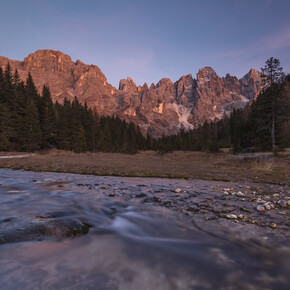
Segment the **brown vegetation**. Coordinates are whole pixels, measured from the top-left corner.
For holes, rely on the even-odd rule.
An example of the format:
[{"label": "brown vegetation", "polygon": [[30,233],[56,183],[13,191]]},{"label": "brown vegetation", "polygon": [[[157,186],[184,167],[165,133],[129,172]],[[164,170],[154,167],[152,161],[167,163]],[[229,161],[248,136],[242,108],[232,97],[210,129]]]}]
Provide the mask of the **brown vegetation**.
[{"label": "brown vegetation", "polygon": [[70,172],[75,173],[100,175],[121,176],[159,177],[201,179],[229,181],[250,181],[290,185],[290,153],[285,153],[278,157],[274,157],[266,155],[259,156],[247,155],[230,155],[226,153],[214,154],[195,152],[190,152],[178,151],[171,153],[161,154],[151,151],[147,151],[132,155],[125,154],[103,153],[89,153],[75,154],[70,152],[60,151],[51,151],[45,154],[39,154],[23,158],[0,159],[0,167],[4,168],[21,169],[39,171]]}]

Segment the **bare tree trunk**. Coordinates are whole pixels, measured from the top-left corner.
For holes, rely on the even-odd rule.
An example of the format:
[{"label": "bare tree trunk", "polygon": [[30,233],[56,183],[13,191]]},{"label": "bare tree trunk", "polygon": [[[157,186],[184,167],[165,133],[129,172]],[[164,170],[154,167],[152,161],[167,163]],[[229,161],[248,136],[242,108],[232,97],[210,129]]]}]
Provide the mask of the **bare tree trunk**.
[{"label": "bare tree trunk", "polygon": [[276,154],[276,150],[275,137],[275,118],[273,115],[272,120],[271,135],[272,151],[274,155]]}]

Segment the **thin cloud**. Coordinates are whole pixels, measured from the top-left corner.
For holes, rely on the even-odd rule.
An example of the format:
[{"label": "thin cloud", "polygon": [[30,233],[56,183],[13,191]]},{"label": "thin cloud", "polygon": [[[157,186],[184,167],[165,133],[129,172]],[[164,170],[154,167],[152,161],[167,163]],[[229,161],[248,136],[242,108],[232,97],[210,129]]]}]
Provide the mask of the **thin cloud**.
[{"label": "thin cloud", "polygon": [[249,58],[249,56],[257,55],[263,53],[269,53],[279,49],[288,48],[290,47],[290,28],[285,29],[280,32],[266,36],[251,44],[246,47],[238,49],[233,49],[223,52],[217,54],[214,56],[218,59],[229,58],[237,58],[237,57],[241,59],[245,58]]},{"label": "thin cloud", "polygon": [[277,49],[287,48],[290,47],[290,28],[288,28],[278,33],[265,38],[261,41],[261,45],[263,45],[263,49],[269,51]]}]

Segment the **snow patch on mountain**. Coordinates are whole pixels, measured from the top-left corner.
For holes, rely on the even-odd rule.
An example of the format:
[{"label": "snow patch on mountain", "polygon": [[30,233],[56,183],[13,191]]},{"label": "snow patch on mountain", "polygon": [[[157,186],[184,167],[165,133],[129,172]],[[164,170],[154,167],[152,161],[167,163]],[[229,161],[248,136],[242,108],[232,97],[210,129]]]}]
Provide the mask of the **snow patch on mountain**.
[{"label": "snow patch on mountain", "polygon": [[179,122],[178,127],[181,128],[192,129],[195,127],[190,123],[188,122],[188,118],[190,117],[192,109],[191,107],[186,107],[182,105],[179,105],[175,103],[171,103],[173,104],[168,104],[168,108],[169,108],[176,112],[178,116],[179,120]]}]

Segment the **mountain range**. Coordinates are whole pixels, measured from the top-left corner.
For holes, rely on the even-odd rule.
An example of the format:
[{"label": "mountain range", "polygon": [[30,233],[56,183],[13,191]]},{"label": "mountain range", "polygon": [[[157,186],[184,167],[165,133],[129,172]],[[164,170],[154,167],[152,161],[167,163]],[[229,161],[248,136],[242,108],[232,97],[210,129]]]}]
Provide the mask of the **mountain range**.
[{"label": "mountain range", "polygon": [[261,73],[252,68],[241,80],[228,74],[224,77],[219,77],[211,67],[204,67],[198,71],[196,78],[193,78],[191,74],[183,76],[177,81],[173,82],[168,78],[163,78],[156,84],[137,86],[131,78],[121,79],[118,89],[108,83],[106,77],[97,65],[88,65],[79,60],[73,62],[70,56],[59,51],[49,50],[39,50],[26,57],[23,61],[13,60],[0,56],[0,66],[4,69],[8,62],[13,69],[17,69],[21,79],[26,80],[29,71],[37,87],[40,92],[44,84],[49,85],[53,101],[62,103],[65,98],[71,100],[76,96],[81,103],[86,103],[90,107],[94,109],[101,115],[117,115],[123,119],[137,123],[144,134],[149,130],[152,135],[156,137],[178,133],[182,129],[186,130],[195,128],[207,121],[216,121],[231,113],[234,108],[242,108],[256,98],[262,88]]}]

